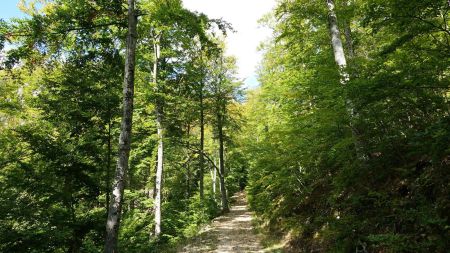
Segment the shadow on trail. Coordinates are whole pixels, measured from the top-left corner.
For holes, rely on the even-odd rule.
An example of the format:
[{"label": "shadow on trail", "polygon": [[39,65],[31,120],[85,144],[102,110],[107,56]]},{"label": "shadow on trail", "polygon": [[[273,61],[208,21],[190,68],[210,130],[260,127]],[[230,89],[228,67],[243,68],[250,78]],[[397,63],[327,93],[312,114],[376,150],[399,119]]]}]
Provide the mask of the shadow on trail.
[{"label": "shadow on trail", "polygon": [[254,231],[252,225],[252,214],[248,209],[245,194],[241,192],[233,196],[234,201],[234,205],[231,207],[230,212],[213,220],[210,226],[204,229],[191,243],[180,250],[179,252],[194,253],[206,252],[225,253],[248,252],[248,253],[265,252],[260,244],[260,240]]}]

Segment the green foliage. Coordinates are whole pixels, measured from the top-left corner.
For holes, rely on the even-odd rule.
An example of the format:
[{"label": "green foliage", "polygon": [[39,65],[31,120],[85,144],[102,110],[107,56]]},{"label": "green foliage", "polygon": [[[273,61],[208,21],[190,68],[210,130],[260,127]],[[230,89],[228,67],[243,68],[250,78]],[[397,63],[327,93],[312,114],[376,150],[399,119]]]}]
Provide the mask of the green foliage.
[{"label": "green foliage", "polygon": [[[79,1],[58,0],[43,2],[35,9],[33,1],[21,7],[29,16],[8,22],[0,21],[0,146],[0,252],[101,252],[103,248],[106,214],[110,198],[114,166],[116,160],[120,118],[121,84],[123,79],[126,17],[125,1]],[[217,110],[213,103],[219,101],[222,106],[231,105],[239,84],[234,82],[234,61],[226,58],[226,64],[217,73],[218,59],[223,59],[221,42],[214,38],[213,29],[217,28],[225,34],[230,27],[228,23],[186,10],[178,0],[162,1],[138,1],[139,17],[139,41],[137,54],[132,146],[122,213],[119,248],[124,252],[160,252],[195,234],[201,226],[219,214],[219,207],[212,190],[212,180],[208,173],[213,167],[216,150],[213,126]],[[158,238],[154,236],[154,208],[153,203],[156,147],[157,141],[154,110],[158,103],[163,104],[164,114],[165,157],[163,195],[163,235]],[[205,135],[208,143],[202,152],[209,157],[204,159],[205,183],[205,197],[200,199],[199,190],[201,153],[199,149],[200,109],[204,111]],[[161,36],[158,43],[162,50],[159,57],[156,87],[152,75],[151,67],[156,61],[152,46],[156,35]],[[227,143],[231,144],[234,114],[221,108],[225,121]],[[238,187],[243,171],[230,173],[228,181],[231,195]],[[230,166],[238,166],[242,159],[230,154]],[[5,51],[5,42],[11,46]]]},{"label": "green foliage", "polygon": [[[400,0],[336,1],[336,12],[347,56],[349,80],[343,85],[340,71],[334,61],[329,29],[326,1],[284,0],[266,21],[274,30],[274,38],[263,45],[264,57],[259,72],[260,87],[247,93],[245,100],[236,77],[235,58],[223,56],[224,44],[214,34],[217,28],[224,33],[231,29],[228,23],[186,10],[179,0],[159,1],[139,0],[139,41],[137,53],[132,146],[121,220],[119,247],[121,252],[163,252],[197,233],[201,226],[220,214],[220,190],[218,186],[219,142],[225,147],[224,175],[228,196],[246,188],[251,206],[270,232],[290,234],[290,246],[294,252],[445,252],[449,247],[450,140],[449,89],[450,78],[448,54],[450,50],[449,6],[447,1]],[[59,0],[43,2],[42,8],[24,8],[30,17],[0,23],[0,241],[0,252],[101,252],[118,140],[126,15],[123,1],[80,1]],[[153,233],[156,153],[158,140],[155,118],[156,108],[163,113],[164,159],[162,214],[162,235],[156,238]],[[159,68],[154,81],[152,67],[156,62]],[[202,179],[204,183],[204,197],[199,193]],[[161,48],[160,54],[153,52],[157,45]],[[205,142],[200,144],[203,130]]]},{"label": "green foliage", "polygon": [[[448,138],[449,124],[448,61],[442,58],[442,52],[448,51],[448,2],[441,1],[336,1],[338,18],[349,64],[350,81],[345,87],[340,84],[338,70],[334,63],[328,28],[325,1],[281,1],[276,12],[278,18],[273,25],[276,38],[265,45],[265,55],[260,72],[261,87],[250,93],[246,108],[247,122],[242,140],[249,166],[249,199],[252,207],[262,219],[270,232],[291,232],[290,246],[297,252],[441,252],[445,252],[448,247],[449,202],[447,196],[449,189],[449,145]],[[350,118],[346,111],[348,100],[352,102],[354,115]],[[358,152],[362,152],[366,158],[362,160],[358,159]]]}]

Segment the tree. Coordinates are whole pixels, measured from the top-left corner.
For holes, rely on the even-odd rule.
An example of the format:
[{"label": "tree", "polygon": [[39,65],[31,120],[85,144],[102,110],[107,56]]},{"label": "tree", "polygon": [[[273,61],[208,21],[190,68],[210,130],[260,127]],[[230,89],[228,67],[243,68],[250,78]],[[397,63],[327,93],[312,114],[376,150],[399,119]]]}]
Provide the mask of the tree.
[{"label": "tree", "polygon": [[[449,64],[439,61],[435,50],[445,52],[447,32],[444,20],[448,20],[448,4],[443,1],[326,1],[296,1],[280,1],[274,18],[268,17],[267,22],[274,30],[274,38],[264,45],[265,56],[260,71],[261,87],[250,94],[246,107],[247,124],[242,138],[249,162],[249,198],[252,207],[264,220],[271,232],[291,229],[299,233],[290,245],[300,252],[354,251],[359,252],[385,251],[402,252],[442,251],[447,242],[436,232],[444,227],[446,217],[441,212],[443,191],[437,190],[444,174],[443,168],[449,166],[442,163],[447,144],[442,144],[442,135],[428,135],[440,128],[443,133],[449,130],[441,124],[448,121],[448,104],[445,100],[445,86],[437,76],[445,72],[443,66]],[[439,220],[435,230],[428,226],[426,220]],[[421,240],[417,231],[423,231],[431,237]],[[339,32],[343,26],[346,48]],[[430,151],[429,141],[437,143]],[[427,194],[425,188],[435,190]],[[418,146],[428,146],[428,151]],[[303,221],[301,226],[297,225],[299,219]]]},{"label": "tree", "polygon": [[[220,56],[216,43],[211,30],[226,31],[229,24],[183,9],[180,1],[139,1],[139,12],[134,1],[129,3],[127,16],[120,1],[73,1],[59,0],[43,3],[38,9],[32,4],[23,8],[30,15],[23,19],[0,23],[1,71],[0,132],[0,167],[1,196],[0,211],[0,251],[64,251],[77,252],[122,251],[130,252],[161,251],[171,243],[165,240],[166,236],[155,236],[153,189],[156,185],[154,178],[158,143],[164,143],[164,170],[159,170],[165,188],[160,187],[161,231],[168,236],[180,239],[191,234],[203,223],[218,215],[218,206],[207,184],[199,188],[200,183],[211,179],[203,171],[213,166],[212,123],[215,115],[211,110],[211,93],[207,87],[207,62]],[[164,138],[159,138],[155,110],[159,105],[164,116],[158,120],[160,132],[164,131]],[[112,157],[118,154],[118,161],[112,190]],[[120,79],[124,83],[122,107],[120,101]],[[109,211],[105,244],[104,219]],[[162,36],[155,41],[150,31],[158,32]],[[6,51],[3,47],[4,43],[12,44]],[[154,56],[159,46],[162,54]],[[237,187],[231,186],[230,194]],[[119,143],[112,142],[117,136]]]},{"label": "tree", "polygon": [[[16,169],[4,174],[6,178],[12,179],[25,170],[29,172],[26,177],[17,178],[5,184],[12,194],[8,198],[30,192],[28,201],[35,201],[34,209],[21,204],[14,210],[3,212],[6,219],[12,211],[17,214],[12,216],[11,222],[22,220],[27,223],[36,221],[36,227],[22,226],[17,229],[5,227],[11,236],[1,236],[7,240],[23,242],[13,245],[6,243],[1,245],[7,251],[26,251],[31,248],[43,251],[51,249],[63,251],[79,252],[88,243],[101,240],[104,230],[100,228],[105,210],[103,204],[107,177],[107,144],[110,137],[105,126],[115,118],[118,105],[116,83],[120,75],[117,70],[122,64],[112,38],[115,33],[114,29],[110,29],[110,24],[100,23],[111,18],[110,14],[117,10],[115,5],[99,5],[96,9],[97,19],[88,19],[80,13],[90,8],[92,3],[80,4],[77,9],[71,8],[71,2],[61,1],[60,5],[50,5],[45,7],[45,13],[29,10],[32,18],[12,22],[8,42],[15,44],[7,53],[5,61],[5,76],[21,85],[23,109],[20,110],[21,125],[8,124],[9,136],[15,138],[23,149],[18,161],[26,159],[26,163],[12,163],[7,165]],[[42,236],[36,236],[37,227],[49,227],[39,231]],[[80,15],[75,23],[71,17]],[[30,212],[21,212],[25,208],[30,208]],[[108,15],[103,11],[110,7]],[[85,32],[96,29],[97,33]],[[42,241],[50,242],[43,245]],[[66,217],[63,223],[61,217]]]},{"label": "tree", "polygon": [[215,59],[212,65],[212,69],[210,84],[209,83],[213,99],[213,112],[215,115],[216,136],[218,141],[219,147],[218,153],[219,165],[218,169],[220,186],[222,212],[226,212],[229,210],[228,203],[228,199],[225,178],[226,178],[225,159],[224,155],[225,151],[224,143],[226,137],[224,131],[225,125],[230,124],[228,106],[237,93],[235,80],[233,79],[234,61],[232,58],[225,58],[221,55],[220,58]]},{"label": "tree", "polygon": [[122,201],[125,182],[125,175],[128,169],[128,163],[131,144],[131,139],[132,123],[134,91],[136,47],[137,39],[137,17],[135,9],[135,0],[128,0],[128,26],[127,45],[124,80],[123,91],[123,111],[121,127],[121,131],[119,139],[119,152],[115,176],[112,191],[112,200],[109,208],[106,229],[107,232],[105,244],[105,252],[117,252],[118,231],[120,226],[120,220],[122,209]]}]

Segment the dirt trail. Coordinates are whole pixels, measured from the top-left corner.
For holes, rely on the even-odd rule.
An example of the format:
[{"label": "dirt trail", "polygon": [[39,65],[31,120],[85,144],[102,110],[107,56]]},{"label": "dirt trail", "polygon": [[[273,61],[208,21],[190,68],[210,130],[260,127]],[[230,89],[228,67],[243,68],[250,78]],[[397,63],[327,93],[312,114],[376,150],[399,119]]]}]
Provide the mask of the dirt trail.
[{"label": "dirt trail", "polygon": [[196,253],[204,253],[208,252],[221,253],[237,253],[241,252],[250,253],[265,252],[258,237],[254,231],[252,225],[252,214],[248,209],[246,199],[244,193],[238,193],[233,197],[235,201],[229,212],[225,215],[214,219],[211,225],[202,230],[201,232],[191,243],[177,252]]}]

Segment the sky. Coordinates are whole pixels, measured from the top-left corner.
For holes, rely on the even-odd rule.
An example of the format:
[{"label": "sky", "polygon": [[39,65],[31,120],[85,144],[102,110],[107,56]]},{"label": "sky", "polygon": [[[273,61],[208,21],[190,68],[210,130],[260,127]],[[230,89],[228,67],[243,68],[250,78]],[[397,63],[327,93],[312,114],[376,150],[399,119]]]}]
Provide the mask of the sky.
[{"label": "sky", "polygon": [[14,17],[21,17],[24,15],[19,9],[16,4],[20,1],[18,0],[0,0],[0,19],[6,19],[4,20]]},{"label": "sky", "polygon": [[[207,15],[211,18],[222,18],[226,21],[231,23],[236,32],[228,34],[227,41],[227,54],[236,56],[239,70],[239,78],[244,80],[245,88],[252,88],[258,85],[256,77],[256,69],[260,61],[262,56],[257,50],[260,43],[270,36],[270,30],[259,25],[258,20],[265,14],[271,11],[275,4],[276,0],[183,0],[185,7],[193,11],[201,12]],[[18,0],[0,0],[0,19],[8,19],[12,17],[19,17],[24,15],[17,7]]]},{"label": "sky", "polygon": [[258,45],[271,35],[271,31],[259,25],[258,20],[265,14],[271,11],[275,6],[276,0],[184,0],[184,6],[191,10],[202,12],[212,18],[222,18],[226,21],[231,23],[236,32],[228,35],[227,42],[227,54],[236,56],[239,70],[239,78],[245,79],[245,88],[252,88],[258,85],[256,78],[256,69],[261,59],[262,55],[257,50]]}]

